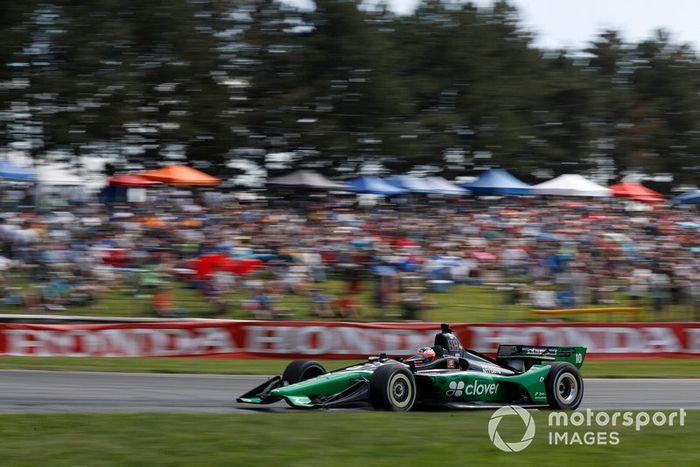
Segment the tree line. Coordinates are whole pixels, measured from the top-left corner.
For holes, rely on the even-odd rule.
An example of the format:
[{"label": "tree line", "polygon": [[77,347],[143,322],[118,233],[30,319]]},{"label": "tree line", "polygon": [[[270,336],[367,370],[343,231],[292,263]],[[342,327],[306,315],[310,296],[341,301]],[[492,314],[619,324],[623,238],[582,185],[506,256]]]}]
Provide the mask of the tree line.
[{"label": "tree line", "polygon": [[315,8],[304,10],[272,0],[163,0],[5,1],[0,25],[0,148],[24,150],[39,162],[47,158],[74,161],[80,155],[117,156],[116,169],[138,163],[150,168],[166,160],[183,160],[225,177],[239,173],[249,164],[275,170],[308,166],[335,176],[371,169],[393,172],[421,170],[449,176],[474,174],[484,167],[503,166],[528,181],[569,172],[596,174],[611,181],[630,173],[673,175],[675,183],[696,183],[700,161],[700,62],[691,46],[676,43],[663,31],[640,43],[624,43],[617,31],[603,31],[584,51],[542,50],[533,46],[533,33],[520,27],[518,10],[503,0],[483,9],[472,4],[423,0],[412,15],[397,16],[382,2],[363,7],[361,0],[314,0]]}]

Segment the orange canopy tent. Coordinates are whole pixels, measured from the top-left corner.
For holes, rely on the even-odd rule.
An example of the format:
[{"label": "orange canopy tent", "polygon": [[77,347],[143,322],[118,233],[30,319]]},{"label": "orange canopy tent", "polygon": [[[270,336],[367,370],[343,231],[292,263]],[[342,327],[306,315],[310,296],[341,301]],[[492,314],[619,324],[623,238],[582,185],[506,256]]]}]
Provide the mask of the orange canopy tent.
[{"label": "orange canopy tent", "polygon": [[195,169],[181,165],[174,165],[138,174],[140,177],[172,185],[193,186],[214,186],[219,184],[221,180]]},{"label": "orange canopy tent", "polygon": [[609,187],[612,191],[614,196],[619,197],[626,197],[638,201],[653,204],[663,203],[664,199],[662,195],[638,183],[619,183]]}]

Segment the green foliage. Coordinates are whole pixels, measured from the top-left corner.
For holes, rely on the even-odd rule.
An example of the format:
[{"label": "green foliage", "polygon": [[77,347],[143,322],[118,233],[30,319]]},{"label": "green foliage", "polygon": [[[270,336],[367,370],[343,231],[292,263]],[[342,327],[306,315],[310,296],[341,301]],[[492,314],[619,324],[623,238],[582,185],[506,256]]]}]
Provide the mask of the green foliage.
[{"label": "green foliage", "polygon": [[603,32],[584,53],[534,49],[530,32],[521,29],[518,11],[507,2],[498,2],[489,8],[478,8],[470,3],[423,0],[413,14],[397,17],[381,2],[361,7],[361,0],[315,0],[313,9],[301,11],[275,0],[187,0],[135,2],[120,0],[93,0],[85,2],[6,2],[0,22],[0,145],[26,147],[38,159],[56,150],[67,159],[84,153],[111,154],[116,150],[145,165],[155,165],[174,150],[224,176],[231,174],[230,163],[245,157],[262,166],[267,152],[290,152],[289,166],[311,166],[335,174],[356,171],[368,162],[395,172],[425,165],[452,175],[470,173],[485,166],[505,166],[531,182],[534,169],[546,169],[552,174],[595,170],[612,179],[629,172],[673,174],[679,182],[691,182],[700,164],[700,79],[698,58],[689,46],[674,44],[664,31],[638,44],[624,44],[615,31]]}]

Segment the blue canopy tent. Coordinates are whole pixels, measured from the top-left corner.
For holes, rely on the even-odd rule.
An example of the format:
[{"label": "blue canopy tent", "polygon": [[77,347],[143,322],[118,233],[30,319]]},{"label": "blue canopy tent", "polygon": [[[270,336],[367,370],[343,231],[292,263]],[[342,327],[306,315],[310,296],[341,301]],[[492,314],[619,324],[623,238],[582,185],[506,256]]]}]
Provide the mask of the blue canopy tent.
[{"label": "blue canopy tent", "polygon": [[0,161],[0,178],[13,180],[20,181],[25,181],[29,182],[37,180],[37,175],[33,170],[20,167],[14,165],[9,162],[5,161]]},{"label": "blue canopy tent", "polygon": [[435,194],[440,194],[440,190],[431,185],[427,180],[421,178],[403,175],[396,175],[398,176],[393,176],[386,179],[384,181],[392,186],[400,188],[412,193]]},{"label": "blue canopy tent", "polygon": [[408,193],[408,190],[403,188],[397,187],[385,182],[380,178],[372,176],[365,176],[347,181],[346,182],[352,191],[360,193],[383,195],[396,195]]},{"label": "blue canopy tent", "polygon": [[469,190],[475,195],[528,195],[531,191],[531,187],[525,183],[516,178],[504,169],[490,169],[479,177],[478,179],[472,182],[460,185],[460,186]]},{"label": "blue canopy tent", "polygon": [[672,204],[700,204],[700,190],[695,190],[690,192],[685,193],[676,197],[671,200]]}]

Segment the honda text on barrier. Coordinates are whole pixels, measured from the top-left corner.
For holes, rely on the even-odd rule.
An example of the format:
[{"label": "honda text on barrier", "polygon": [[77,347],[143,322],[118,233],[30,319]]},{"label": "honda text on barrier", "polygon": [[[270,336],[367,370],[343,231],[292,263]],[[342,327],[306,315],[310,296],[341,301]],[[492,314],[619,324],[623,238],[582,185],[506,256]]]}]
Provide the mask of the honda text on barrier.
[{"label": "honda text on barrier", "polygon": [[495,359],[464,348],[452,329],[443,323],[432,347],[423,347],[409,358],[389,359],[385,355],[369,358],[366,362],[329,372],[318,362],[307,360],[295,360],[288,365],[282,376],[277,376],[239,397],[238,402],[256,404],[268,404],[283,400],[293,407],[316,408],[355,407],[371,404],[374,408],[405,412],[416,406],[439,406],[451,408],[484,408],[515,404],[526,407],[547,407],[572,410],[578,408],[583,396],[583,381],[579,372],[586,353],[585,347],[556,347],[509,345],[500,345]]}]

